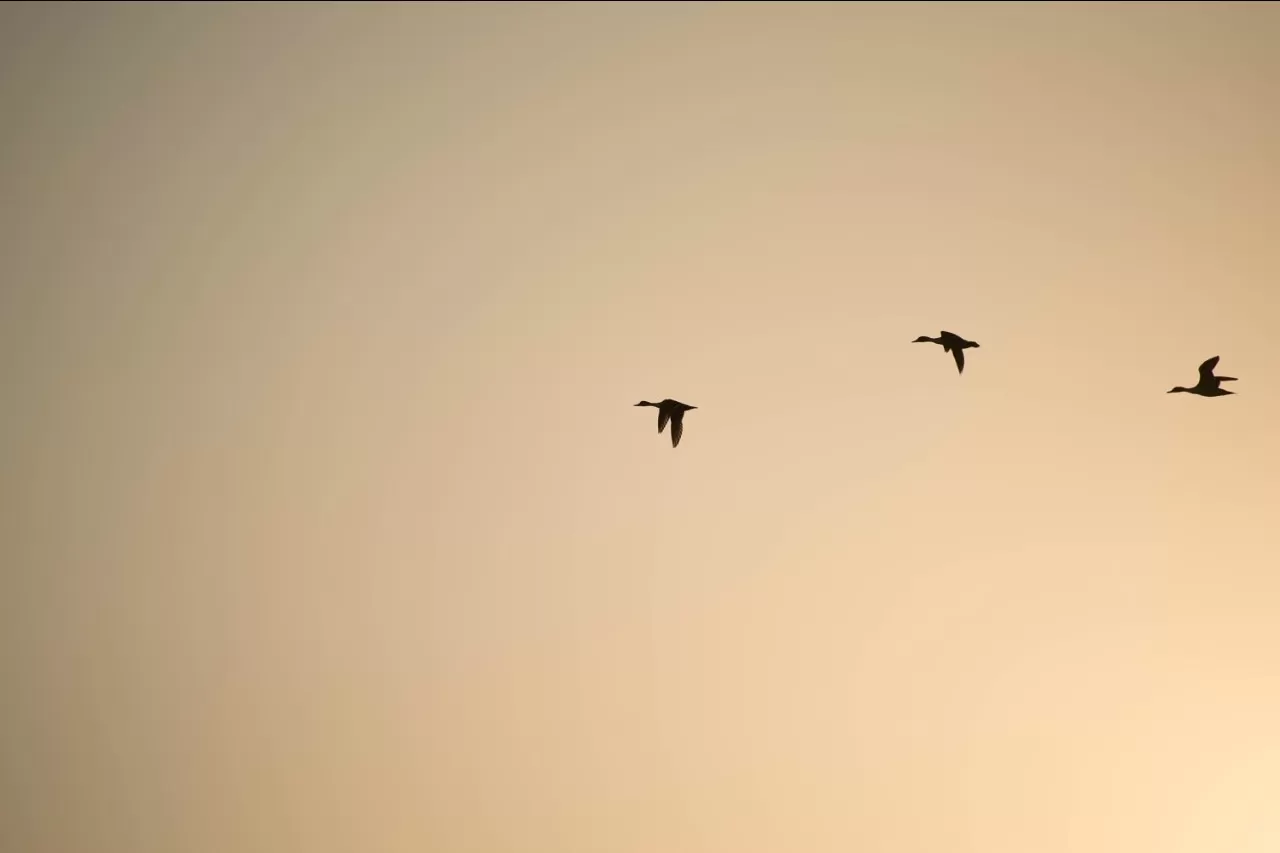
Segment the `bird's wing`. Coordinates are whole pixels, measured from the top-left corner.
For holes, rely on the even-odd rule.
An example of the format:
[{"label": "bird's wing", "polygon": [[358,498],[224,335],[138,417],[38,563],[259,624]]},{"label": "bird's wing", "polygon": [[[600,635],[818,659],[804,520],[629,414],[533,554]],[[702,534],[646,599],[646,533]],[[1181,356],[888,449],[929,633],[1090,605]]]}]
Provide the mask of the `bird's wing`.
[{"label": "bird's wing", "polygon": [[671,426],[672,430],[671,434],[672,444],[673,448],[677,447],[681,439],[683,430],[683,412],[676,412],[671,417]]},{"label": "bird's wing", "polygon": [[1199,367],[1199,373],[1202,381],[1209,381],[1213,379],[1213,371],[1219,361],[1220,356],[1215,356],[1202,363]]},{"label": "bird's wing", "polygon": [[658,432],[662,433],[664,430],[670,417],[670,411],[665,409],[660,409],[658,420]]},{"label": "bird's wing", "polygon": [[957,346],[951,349],[959,372],[963,373],[965,361],[963,348]]}]

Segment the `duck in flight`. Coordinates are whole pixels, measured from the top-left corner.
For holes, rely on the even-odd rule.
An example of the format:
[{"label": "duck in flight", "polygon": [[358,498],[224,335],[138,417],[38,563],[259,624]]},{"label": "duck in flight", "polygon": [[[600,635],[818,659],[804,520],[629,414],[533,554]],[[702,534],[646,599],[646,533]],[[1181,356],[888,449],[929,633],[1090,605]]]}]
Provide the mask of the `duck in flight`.
[{"label": "duck in flight", "polygon": [[642,401],[635,406],[651,406],[658,409],[658,432],[662,434],[669,420],[671,425],[671,439],[673,448],[677,447],[681,439],[683,430],[683,417],[686,411],[698,408],[669,398],[657,403]]},{"label": "duck in flight", "polygon": [[1184,392],[1209,397],[1223,396],[1235,393],[1220,387],[1220,383],[1227,381],[1238,381],[1235,377],[1215,376],[1213,372],[1219,360],[1219,356],[1215,356],[1202,363],[1199,367],[1199,379],[1197,384],[1189,389],[1178,385],[1166,393]]},{"label": "duck in flight", "polygon": [[959,373],[963,373],[965,361],[963,350],[967,348],[979,348],[979,343],[966,340],[956,334],[943,330],[937,338],[921,336],[912,342],[930,342],[942,345],[945,351],[953,354]]}]

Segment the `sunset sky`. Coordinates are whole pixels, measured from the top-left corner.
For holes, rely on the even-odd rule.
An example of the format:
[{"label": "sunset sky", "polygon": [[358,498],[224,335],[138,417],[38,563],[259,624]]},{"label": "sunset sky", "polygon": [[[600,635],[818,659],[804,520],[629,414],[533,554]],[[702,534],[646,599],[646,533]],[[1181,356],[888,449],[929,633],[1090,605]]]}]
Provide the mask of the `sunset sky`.
[{"label": "sunset sky", "polygon": [[[14,853],[1277,853],[1280,832],[1280,3],[544,3],[3,4],[0,17],[0,849]],[[1235,396],[1165,394],[1215,354]],[[677,450],[638,400],[691,403]],[[910,342],[946,329],[978,342],[962,376],[939,346]]]}]

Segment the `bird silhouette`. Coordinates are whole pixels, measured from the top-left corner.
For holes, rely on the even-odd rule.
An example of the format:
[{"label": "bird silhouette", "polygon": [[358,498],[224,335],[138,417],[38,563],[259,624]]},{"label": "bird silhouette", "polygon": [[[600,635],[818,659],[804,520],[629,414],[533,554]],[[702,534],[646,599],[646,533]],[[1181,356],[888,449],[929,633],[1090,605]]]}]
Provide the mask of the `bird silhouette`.
[{"label": "bird silhouette", "polygon": [[1220,356],[1215,356],[1203,362],[1199,367],[1199,379],[1196,385],[1190,388],[1177,386],[1166,393],[1184,392],[1209,397],[1223,396],[1236,393],[1219,387],[1221,383],[1227,381],[1238,381],[1235,377],[1215,376],[1213,372],[1219,361]]},{"label": "bird silhouette", "polygon": [[965,362],[963,350],[967,348],[979,348],[979,343],[966,340],[958,335],[943,330],[937,338],[921,336],[914,340],[913,343],[930,342],[942,345],[945,351],[952,353],[959,373],[963,373]]},{"label": "bird silhouette", "polygon": [[698,408],[669,398],[657,403],[642,400],[634,406],[651,406],[658,409],[658,432],[662,434],[669,420],[671,425],[671,439],[673,448],[677,447],[680,442],[683,431],[683,418],[686,411]]}]

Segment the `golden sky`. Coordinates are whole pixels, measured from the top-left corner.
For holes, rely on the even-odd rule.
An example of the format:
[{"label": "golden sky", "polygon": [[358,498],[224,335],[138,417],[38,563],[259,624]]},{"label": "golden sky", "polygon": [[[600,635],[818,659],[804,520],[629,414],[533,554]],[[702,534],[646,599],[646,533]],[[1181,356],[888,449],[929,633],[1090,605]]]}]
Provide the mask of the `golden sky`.
[{"label": "golden sky", "polygon": [[[1280,5],[1258,3],[1006,4],[39,4],[0,7],[0,679],[0,850],[43,853],[1270,853],[1280,849],[1280,452],[1280,242]],[[1238,394],[1220,399],[1165,394],[1214,354]],[[677,451],[637,401],[667,397],[693,404]],[[946,328],[978,342],[961,377],[940,347],[910,342]]]}]

